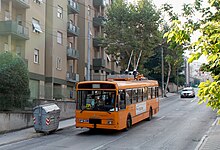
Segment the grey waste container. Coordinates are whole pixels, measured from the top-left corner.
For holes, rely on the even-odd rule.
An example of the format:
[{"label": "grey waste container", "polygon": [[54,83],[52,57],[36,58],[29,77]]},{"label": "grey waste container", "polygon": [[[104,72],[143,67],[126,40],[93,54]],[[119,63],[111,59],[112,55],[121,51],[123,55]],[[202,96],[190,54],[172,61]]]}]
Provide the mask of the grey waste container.
[{"label": "grey waste container", "polygon": [[44,132],[46,134],[50,133],[52,131],[56,131],[59,125],[60,113],[60,109],[56,104],[52,103],[48,104],[47,104],[36,106],[33,110],[33,118],[34,128],[36,132]]}]

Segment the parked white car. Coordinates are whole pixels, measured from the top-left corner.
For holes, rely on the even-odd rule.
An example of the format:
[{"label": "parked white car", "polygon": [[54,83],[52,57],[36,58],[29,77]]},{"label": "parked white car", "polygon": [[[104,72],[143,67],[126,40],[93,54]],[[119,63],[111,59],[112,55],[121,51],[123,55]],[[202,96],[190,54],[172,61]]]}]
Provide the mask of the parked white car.
[{"label": "parked white car", "polygon": [[180,97],[182,98],[191,97],[189,98],[194,98],[195,96],[195,92],[193,88],[191,87],[188,87],[184,88],[181,92],[181,93]]}]

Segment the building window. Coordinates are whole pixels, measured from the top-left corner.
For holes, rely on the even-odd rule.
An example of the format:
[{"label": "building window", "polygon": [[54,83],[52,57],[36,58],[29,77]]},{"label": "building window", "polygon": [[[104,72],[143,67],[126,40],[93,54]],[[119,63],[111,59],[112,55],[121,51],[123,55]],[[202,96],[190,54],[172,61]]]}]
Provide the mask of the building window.
[{"label": "building window", "polygon": [[59,18],[63,18],[63,8],[62,7],[58,5],[57,10],[57,17]]},{"label": "building window", "polygon": [[33,2],[34,2],[38,4],[44,3],[43,2],[43,0],[33,0]]},{"label": "building window", "polygon": [[92,6],[88,5],[88,16],[92,15],[91,14],[91,7]]},{"label": "building window", "polygon": [[57,43],[62,44],[63,40],[63,36],[62,32],[59,32],[58,30],[57,35]]},{"label": "building window", "polygon": [[8,43],[4,43],[4,49],[5,51],[9,51],[9,48]]},{"label": "building window", "polygon": [[61,70],[61,66],[62,60],[60,57],[57,57],[56,62],[56,68],[57,70]]},{"label": "building window", "polygon": [[39,50],[38,49],[34,49],[34,63],[39,63]]},{"label": "building window", "polygon": [[37,20],[33,18],[32,19],[33,32],[40,33],[42,32],[42,29],[41,29],[39,20]]},{"label": "building window", "polygon": [[72,48],[73,47],[73,43],[71,42],[69,42],[69,48]]},{"label": "building window", "polygon": [[20,46],[16,46],[16,54],[20,56],[21,56],[21,47]]},{"label": "building window", "polygon": [[5,11],[5,21],[11,20],[10,19],[10,15],[9,11]]}]

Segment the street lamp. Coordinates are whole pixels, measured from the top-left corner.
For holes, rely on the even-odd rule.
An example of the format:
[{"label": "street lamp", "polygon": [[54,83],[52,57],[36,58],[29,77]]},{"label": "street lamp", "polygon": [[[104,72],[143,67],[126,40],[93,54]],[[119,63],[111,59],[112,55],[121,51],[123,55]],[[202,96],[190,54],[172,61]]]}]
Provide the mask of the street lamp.
[{"label": "street lamp", "polygon": [[160,44],[161,48],[161,63],[162,67],[161,65],[162,73],[162,77],[161,75],[162,79],[162,99],[164,96],[164,59],[163,52],[163,48],[162,44]]}]

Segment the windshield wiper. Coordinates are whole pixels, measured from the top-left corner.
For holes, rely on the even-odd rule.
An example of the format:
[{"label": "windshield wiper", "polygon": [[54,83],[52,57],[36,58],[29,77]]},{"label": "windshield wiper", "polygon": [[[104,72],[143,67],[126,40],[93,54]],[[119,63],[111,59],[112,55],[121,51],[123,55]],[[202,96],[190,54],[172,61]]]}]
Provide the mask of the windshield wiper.
[{"label": "windshield wiper", "polygon": [[81,113],[85,110],[87,109],[85,108],[81,110],[80,113]]},{"label": "windshield wiper", "polygon": [[109,112],[108,110],[107,113],[111,114],[110,110]]}]

